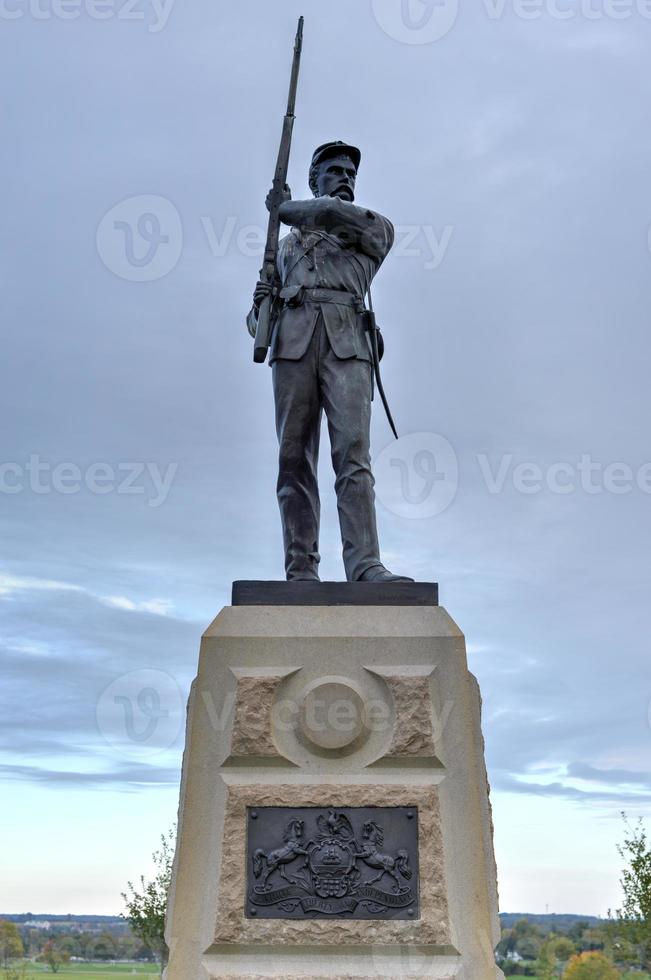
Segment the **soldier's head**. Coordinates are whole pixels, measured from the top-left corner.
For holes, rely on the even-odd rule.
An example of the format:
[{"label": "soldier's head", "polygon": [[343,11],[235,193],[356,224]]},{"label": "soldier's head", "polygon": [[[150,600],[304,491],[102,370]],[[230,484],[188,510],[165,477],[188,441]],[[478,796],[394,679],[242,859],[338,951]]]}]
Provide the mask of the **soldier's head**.
[{"label": "soldier's head", "polygon": [[354,201],[356,177],[361,159],[361,152],[355,147],[340,141],[333,141],[318,147],[313,156],[309,176],[309,185],[315,197],[328,196],[340,198],[349,202]]}]

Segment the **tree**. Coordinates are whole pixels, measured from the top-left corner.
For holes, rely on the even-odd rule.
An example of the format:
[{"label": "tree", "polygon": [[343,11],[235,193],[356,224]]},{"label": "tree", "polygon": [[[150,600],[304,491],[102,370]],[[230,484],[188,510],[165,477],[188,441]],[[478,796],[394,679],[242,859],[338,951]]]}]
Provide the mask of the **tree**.
[{"label": "tree", "polygon": [[9,965],[9,961],[23,956],[24,949],[17,926],[13,923],[6,920],[0,920],[0,953],[5,968]]},{"label": "tree", "polygon": [[56,946],[54,940],[49,940],[43,948],[41,958],[53,973],[57,973],[63,964],[67,963],[70,957],[68,953],[59,951]]},{"label": "tree", "polygon": [[563,976],[563,980],[620,980],[621,974],[601,952],[586,952],[572,957]]},{"label": "tree", "polygon": [[90,948],[92,959],[103,960],[108,961],[116,958],[117,952],[117,948],[115,940],[110,934],[106,932],[95,938]]},{"label": "tree", "polygon": [[127,909],[125,917],[129,923],[134,934],[160,959],[161,975],[168,958],[168,951],[164,936],[165,919],[168,894],[171,881],[175,829],[161,836],[161,849],[153,853],[152,858],[157,871],[152,881],[146,882],[144,876],[140,876],[140,888],[138,892],[132,882],[128,882],[128,893],[121,893]]},{"label": "tree", "polygon": [[539,980],[552,980],[562,972],[559,963],[567,962],[576,951],[575,945],[568,938],[551,933],[540,949],[536,963],[536,969]]},{"label": "tree", "polygon": [[617,910],[618,924],[622,927],[624,935],[632,942],[641,946],[645,960],[651,959],[651,851],[643,822],[640,818],[636,825],[632,827],[623,813],[626,834],[623,844],[617,847],[620,856],[626,863],[620,882],[624,897],[623,909]]},{"label": "tree", "polygon": [[545,943],[541,948],[536,963],[536,970],[539,980],[553,980],[556,975],[556,957],[554,954],[553,941]]}]

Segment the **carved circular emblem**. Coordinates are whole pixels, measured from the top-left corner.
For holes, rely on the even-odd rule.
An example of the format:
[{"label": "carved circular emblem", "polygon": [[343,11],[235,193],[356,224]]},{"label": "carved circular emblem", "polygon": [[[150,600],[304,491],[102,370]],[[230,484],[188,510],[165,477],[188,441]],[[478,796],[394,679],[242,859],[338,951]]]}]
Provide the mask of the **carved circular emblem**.
[{"label": "carved circular emblem", "polygon": [[304,737],[315,746],[327,750],[336,750],[351,746],[361,738],[366,730],[366,716],[364,703],[360,695],[349,684],[336,680],[317,683],[305,693],[300,709],[299,726]]}]

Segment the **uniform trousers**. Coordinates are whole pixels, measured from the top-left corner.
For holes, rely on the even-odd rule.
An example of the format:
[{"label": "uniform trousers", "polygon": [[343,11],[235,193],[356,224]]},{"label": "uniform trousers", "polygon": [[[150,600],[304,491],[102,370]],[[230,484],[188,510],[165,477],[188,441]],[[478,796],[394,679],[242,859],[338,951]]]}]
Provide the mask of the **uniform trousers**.
[{"label": "uniform trousers", "polygon": [[372,367],[370,362],[357,358],[341,359],[336,357],[329,342],[323,318],[320,314],[307,352],[300,360],[276,359],[272,366],[277,432],[279,443],[279,470],[277,493],[283,529],[287,580],[313,580],[318,578],[320,506],[317,475],[321,421],[325,410],[329,433],[345,570],[348,581],[357,581],[368,568],[381,564],[376,521],[374,484],[370,456],[370,427],[372,392]]}]

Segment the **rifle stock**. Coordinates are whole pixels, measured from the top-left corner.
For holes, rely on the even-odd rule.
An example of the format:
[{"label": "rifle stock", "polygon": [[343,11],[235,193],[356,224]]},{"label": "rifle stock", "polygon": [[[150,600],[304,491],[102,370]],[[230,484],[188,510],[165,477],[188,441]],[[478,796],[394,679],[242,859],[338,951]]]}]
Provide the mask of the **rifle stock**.
[{"label": "rifle stock", "polygon": [[259,309],[254,347],[254,363],[264,363],[271,341],[273,322],[274,291],[278,278],[276,266],[281,222],[279,213],[283,200],[284,189],[286,185],[295,117],[295,108],[302,50],[304,18],[300,16],[296,35],[287,109],[284,119],[281,140],[270,198],[270,212],[263,266],[260,272],[260,279],[272,287],[271,293],[262,303]]},{"label": "rifle stock", "polygon": [[266,359],[268,350],[271,342],[271,323],[272,299],[271,296],[264,298],[259,310],[254,345],[254,363],[264,363]]}]

